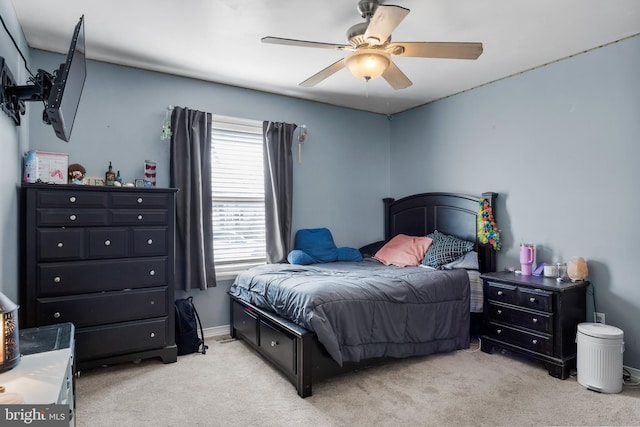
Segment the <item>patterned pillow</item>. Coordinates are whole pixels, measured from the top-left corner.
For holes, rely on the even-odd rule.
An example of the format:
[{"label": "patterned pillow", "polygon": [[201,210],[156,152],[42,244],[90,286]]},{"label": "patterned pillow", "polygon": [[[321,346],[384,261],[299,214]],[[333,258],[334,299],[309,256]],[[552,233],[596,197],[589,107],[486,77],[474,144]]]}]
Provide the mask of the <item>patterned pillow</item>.
[{"label": "patterned pillow", "polygon": [[426,236],[431,238],[434,241],[425,254],[422,264],[435,268],[440,268],[445,265],[454,261],[474,249],[474,243],[460,239],[454,236],[436,231]]}]

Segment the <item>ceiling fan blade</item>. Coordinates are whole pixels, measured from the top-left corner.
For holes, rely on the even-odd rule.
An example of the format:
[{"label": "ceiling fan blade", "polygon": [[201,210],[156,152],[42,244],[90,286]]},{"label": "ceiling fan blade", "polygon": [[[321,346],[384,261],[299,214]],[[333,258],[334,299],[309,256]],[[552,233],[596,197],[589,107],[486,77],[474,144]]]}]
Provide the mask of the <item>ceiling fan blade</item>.
[{"label": "ceiling fan blade", "polygon": [[299,84],[300,86],[307,87],[312,87],[316,85],[322,81],[345,67],[344,59],[340,59],[340,60],[332,64],[309,78]]},{"label": "ceiling fan blade", "polygon": [[395,29],[411,10],[399,6],[389,5],[378,5],[376,10],[364,34],[364,39],[372,45],[379,45],[384,43]]},{"label": "ceiling fan blade", "polygon": [[273,37],[264,37],[261,39],[262,43],[277,44],[282,45],[297,46],[302,47],[323,48],[327,49],[348,50],[352,50],[352,47],[347,45],[318,42],[299,40],[283,38]]},{"label": "ceiling fan blade", "polygon": [[477,59],[483,52],[483,43],[435,42],[398,42],[390,44],[387,50],[395,55],[407,57],[440,58],[463,59]]},{"label": "ceiling fan blade", "polygon": [[411,81],[392,61],[388,67],[382,75],[383,78],[391,85],[393,89],[397,90],[406,88],[412,85]]}]

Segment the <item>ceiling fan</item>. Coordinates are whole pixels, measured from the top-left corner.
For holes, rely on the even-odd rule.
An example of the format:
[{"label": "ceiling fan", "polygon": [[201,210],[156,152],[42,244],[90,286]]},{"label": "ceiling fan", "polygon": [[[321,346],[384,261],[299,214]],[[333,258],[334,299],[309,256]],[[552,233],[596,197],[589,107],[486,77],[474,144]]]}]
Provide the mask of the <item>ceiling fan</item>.
[{"label": "ceiling fan", "polygon": [[260,40],[264,43],[351,51],[346,57],[334,63],[300,83],[304,87],[313,87],[346,66],[356,78],[367,81],[372,80],[381,76],[396,90],[406,88],[412,85],[411,81],[391,60],[392,55],[407,57],[465,59],[477,59],[483,51],[482,43],[440,42],[391,42],[391,34],[411,10],[397,5],[383,5],[377,0],[359,0],[358,10],[365,21],[354,25],[347,30],[348,45],[299,40],[267,36]]}]

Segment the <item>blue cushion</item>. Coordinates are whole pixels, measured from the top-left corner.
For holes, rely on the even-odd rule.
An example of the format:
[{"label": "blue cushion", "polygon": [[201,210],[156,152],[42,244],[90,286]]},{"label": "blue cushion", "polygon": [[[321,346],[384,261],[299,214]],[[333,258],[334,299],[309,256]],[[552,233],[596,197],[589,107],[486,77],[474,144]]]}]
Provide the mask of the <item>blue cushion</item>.
[{"label": "blue cushion", "polygon": [[349,247],[341,247],[337,249],[337,255],[338,261],[342,261],[357,262],[362,261],[362,254],[358,249]]},{"label": "blue cushion", "polygon": [[326,228],[318,228],[314,229],[302,229],[297,231],[294,242],[294,249],[288,255],[287,259],[291,264],[306,265],[314,263],[324,263],[338,261],[361,261],[362,257],[359,251],[354,248],[337,248],[335,244],[330,230]]},{"label": "blue cushion", "polygon": [[305,252],[300,250],[292,250],[288,255],[287,259],[290,264],[302,265],[306,265],[313,264],[314,262],[313,258]]}]

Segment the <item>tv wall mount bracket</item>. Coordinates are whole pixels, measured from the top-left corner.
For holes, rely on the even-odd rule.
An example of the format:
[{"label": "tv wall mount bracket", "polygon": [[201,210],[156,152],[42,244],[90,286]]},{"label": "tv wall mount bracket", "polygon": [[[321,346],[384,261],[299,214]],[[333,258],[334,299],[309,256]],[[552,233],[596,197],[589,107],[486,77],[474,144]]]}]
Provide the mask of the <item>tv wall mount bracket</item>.
[{"label": "tv wall mount bracket", "polygon": [[[0,96],[0,108],[19,126],[21,121],[20,116],[25,114],[26,110],[25,105],[25,101],[43,101],[46,105],[55,80],[55,76],[41,69],[38,70],[35,76],[28,79],[32,84],[22,85],[16,85],[15,80],[4,58],[0,56],[0,81],[1,85]],[[46,116],[46,107],[43,113],[43,119],[47,124],[51,124]]]}]

